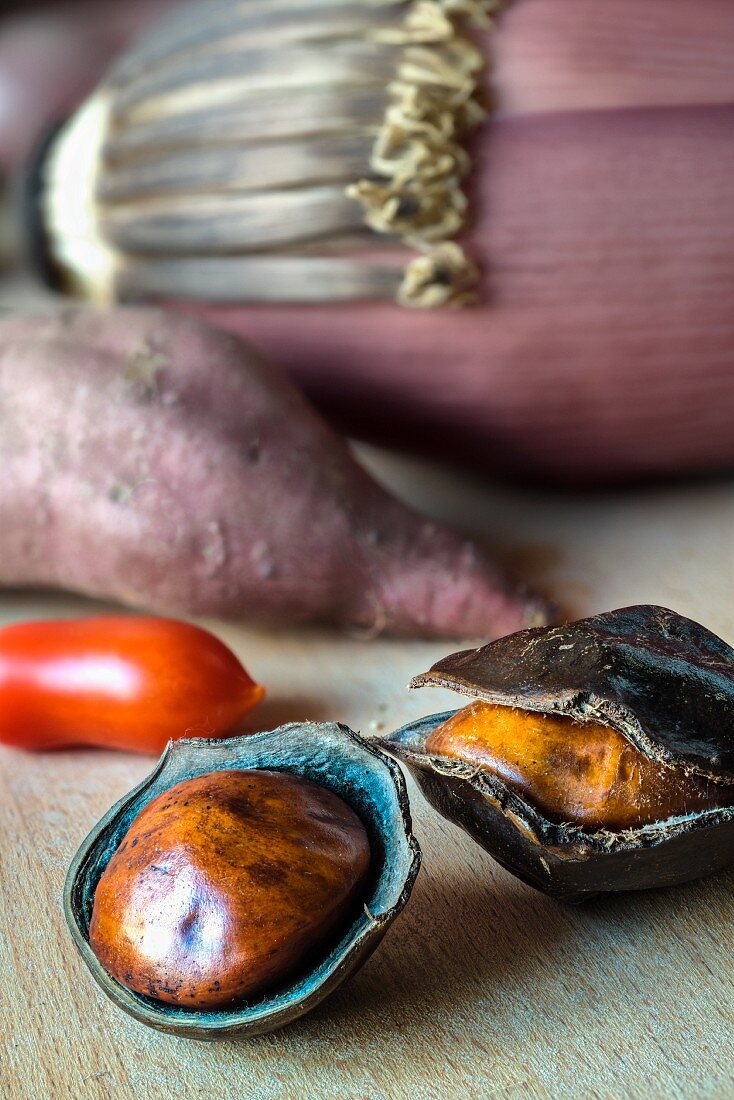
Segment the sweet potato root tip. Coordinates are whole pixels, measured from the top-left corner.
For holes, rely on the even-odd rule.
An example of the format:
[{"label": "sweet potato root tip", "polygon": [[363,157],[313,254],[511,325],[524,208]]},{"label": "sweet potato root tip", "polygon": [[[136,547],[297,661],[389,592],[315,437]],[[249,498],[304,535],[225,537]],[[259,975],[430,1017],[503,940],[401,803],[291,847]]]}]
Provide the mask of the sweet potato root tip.
[{"label": "sweet potato root tip", "polygon": [[483,550],[399,504],[370,478],[292,384],[237,339],[194,320],[150,309],[101,312],[70,309],[40,317],[12,316],[0,320],[0,456],[5,473],[1,490],[0,583],[53,585],[164,612],[203,614],[290,623],[318,620],[406,634],[492,637],[524,625],[540,606],[512,588]]}]

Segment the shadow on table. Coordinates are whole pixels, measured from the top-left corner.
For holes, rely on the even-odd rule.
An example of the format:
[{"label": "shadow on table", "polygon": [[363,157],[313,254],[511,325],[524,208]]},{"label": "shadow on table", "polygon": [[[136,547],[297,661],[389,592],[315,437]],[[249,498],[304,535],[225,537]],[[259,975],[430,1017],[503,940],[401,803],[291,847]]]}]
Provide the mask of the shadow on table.
[{"label": "shadow on table", "polygon": [[[426,1035],[426,1028],[448,1027],[453,1018],[482,1014],[498,1033],[507,1019],[522,1020],[533,1010],[537,999],[553,1002],[556,989],[565,996],[584,969],[594,971],[597,963],[609,965],[610,951],[618,950],[632,957],[640,951],[654,959],[656,943],[663,954],[673,941],[676,923],[684,918],[703,921],[721,907],[734,916],[734,873],[674,888],[609,896],[578,907],[567,907],[520,883],[487,859],[466,878],[422,872],[409,905],[363,970],[317,1009],[279,1033],[250,1042],[268,1042],[284,1049],[303,1049],[314,1043],[351,1044],[356,1031],[386,1035],[399,1032],[401,1044]],[[602,982],[594,994],[601,1002],[618,994]],[[592,996],[590,987],[579,984],[579,996]],[[719,919],[716,926],[727,928],[727,922]]]},{"label": "shadow on table", "polygon": [[242,720],[239,727],[242,733],[273,730],[281,725],[294,722],[327,721],[331,716],[323,699],[317,696],[295,695],[290,696],[276,695],[272,697],[267,696],[255,709]]}]

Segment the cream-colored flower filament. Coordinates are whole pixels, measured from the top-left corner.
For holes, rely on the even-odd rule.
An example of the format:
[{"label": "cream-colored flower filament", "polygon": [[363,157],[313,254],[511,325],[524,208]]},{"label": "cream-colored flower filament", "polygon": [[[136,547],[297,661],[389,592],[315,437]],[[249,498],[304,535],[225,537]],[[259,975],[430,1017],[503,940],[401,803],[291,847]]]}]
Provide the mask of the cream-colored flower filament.
[{"label": "cream-colored flower filament", "polygon": [[411,3],[310,0],[299,7],[283,0],[231,5],[201,2],[177,11],[114,67],[107,80],[57,138],[46,168],[45,214],[52,257],[72,290],[99,300],[182,296],[214,301],[336,301],[390,299],[421,308],[464,303],[477,271],[455,240],[469,216],[462,181],[472,166],[463,139],[484,118],[480,92],[485,57],[467,35],[467,22],[484,23],[499,6],[498,0],[415,0]]}]

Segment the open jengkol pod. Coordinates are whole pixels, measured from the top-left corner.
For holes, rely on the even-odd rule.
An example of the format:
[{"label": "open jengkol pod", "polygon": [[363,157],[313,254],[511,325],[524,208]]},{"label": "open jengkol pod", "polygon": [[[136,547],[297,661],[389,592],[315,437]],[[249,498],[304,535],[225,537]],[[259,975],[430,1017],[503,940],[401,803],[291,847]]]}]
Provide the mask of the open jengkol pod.
[{"label": "open jengkol pod", "polygon": [[[153,772],[137,787],[111,808],[82,844],[69,869],[64,896],[65,911],[73,939],[94,979],[115,1004],[142,1022],[159,1030],[197,1039],[224,1039],[264,1033],[287,1024],[317,1005],[366,961],[409,897],[420,863],[420,850],[413,836],[404,781],[396,764],[344,726],[333,723],[287,725],[270,732],[217,740],[195,739],[170,742]],[[141,995],[112,978],[90,947],[90,922],[99,880],[139,814],[157,797],[182,782],[214,773],[238,769],[284,772],[330,790],[356,812],[366,830],[370,845],[371,867],[360,902],[346,927],[342,927],[289,981],[253,1000],[214,1010],[192,1009]]]},{"label": "open jengkol pod", "polygon": [[379,741],[384,748],[408,766],[429,802],[444,816],[463,828],[509,870],[530,885],[573,903],[600,893],[669,886],[715,872],[734,863],[734,673],[734,650],[707,629],[667,609],[644,605],[617,610],[560,627],[525,630],[475,650],[451,654],[410,684],[448,687],[475,700],[527,712],[566,716],[580,723],[596,723],[616,731],[657,768],[707,790],[716,804],[681,812],[632,828],[591,830],[570,822],[549,819],[528,797],[474,759],[466,761],[428,751],[429,738],[452,714],[434,714],[400,729]]}]

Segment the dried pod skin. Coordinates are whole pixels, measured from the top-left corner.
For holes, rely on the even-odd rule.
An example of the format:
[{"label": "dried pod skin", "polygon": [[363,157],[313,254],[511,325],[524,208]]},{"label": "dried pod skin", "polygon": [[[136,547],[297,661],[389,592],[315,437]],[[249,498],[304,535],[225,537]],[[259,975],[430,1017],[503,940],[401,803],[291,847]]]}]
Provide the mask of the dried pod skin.
[{"label": "dried pod skin", "polygon": [[160,1000],[189,1007],[218,1008],[278,987],[318,948],[353,907],[370,866],[370,849],[366,830],[356,813],[337,795],[302,778],[267,770],[228,770],[187,780],[162,793],[141,811],[103,873],[96,890],[90,930],[90,945],[107,972],[129,988]]},{"label": "dried pod skin", "polygon": [[[280,1027],[309,1011],[362,965],[406,903],[420,866],[420,851],[412,833],[405,783],[396,764],[342,725],[323,723],[287,725],[271,732],[226,739],[179,740],[170,744],[152,774],[111,809],[80,847],[68,871],[64,897],[65,912],[72,936],[91,974],[114,1003],[140,1021],[159,1030],[197,1039],[233,1038],[264,1033]],[[174,789],[185,783],[199,795],[212,795],[211,774],[232,772],[260,776],[257,787],[272,800],[269,810],[257,799],[261,827],[278,819],[284,827],[274,834],[268,856],[269,871],[278,843],[288,847],[288,825],[304,824],[304,815],[314,810],[323,854],[336,838],[324,835],[337,808],[342,842],[348,839],[346,859],[351,865],[350,875],[330,873],[330,882],[311,896],[310,933],[289,959],[280,950],[278,973],[267,975],[268,957],[277,937],[260,949],[260,971],[246,988],[236,966],[229,968],[228,981],[240,981],[233,1004],[231,985],[223,999],[204,967],[199,986],[180,990],[202,994],[178,1003],[168,1003],[159,996],[166,991],[153,984],[157,996],[131,988],[116,978],[97,957],[89,940],[102,931],[102,921],[93,917],[96,890],[122,847],[119,866],[130,852],[123,847],[137,818],[149,808],[166,806]],[[226,884],[225,858],[215,855],[221,909],[241,920],[244,911]],[[298,802],[291,789],[288,807],[272,793],[276,772],[281,794],[287,784],[318,788],[326,802]],[[236,813],[210,798],[212,828],[239,828]],[[168,807],[169,842],[178,828],[179,839],[187,823],[178,826]],[[242,928],[239,947],[253,948],[255,935]],[[278,891],[268,894],[261,875],[261,897],[278,900]],[[182,928],[169,913],[169,931]],[[250,866],[248,876],[252,887],[258,874]],[[368,854],[359,829],[366,830]],[[299,873],[292,869],[291,885]]]},{"label": "dried pod skin", "polygon": [[[690,804],[681,812],[642,824],[590,829],[579,823],[554,819],[517,786],[474,760],[445,752],[445,723],[457,721],[452,714],[431,715],[380,740],[383,747],[408,765],[427,798],[440,813],[465,829],[504,866],[532,886],[568,901],[579,901],[599,893],[672,885],[721,870],[734,862],[734,650],[703,627],[669,610],[647,605],[621,609],[564,626],[522,631],[476,650],[449,655],[411,685],[446,686],[489,704],[608,727],[663,773],[662,787],[690,775]],[[681,810],[673,800],[666,809]]]},{"label": "dried pod skin", "polygon": [[549,713],[559,713],[602,722],[621,732],[646,755],[665,763],[683,763],[706,777],[734,781],[734,649],[701,625],[663,607],[641,605],[620,609],[562,626],[520,631],[478,649],[453,654],[439,661],[429,672],[414,679],[411,686],[442,685],[486,701]]}]

